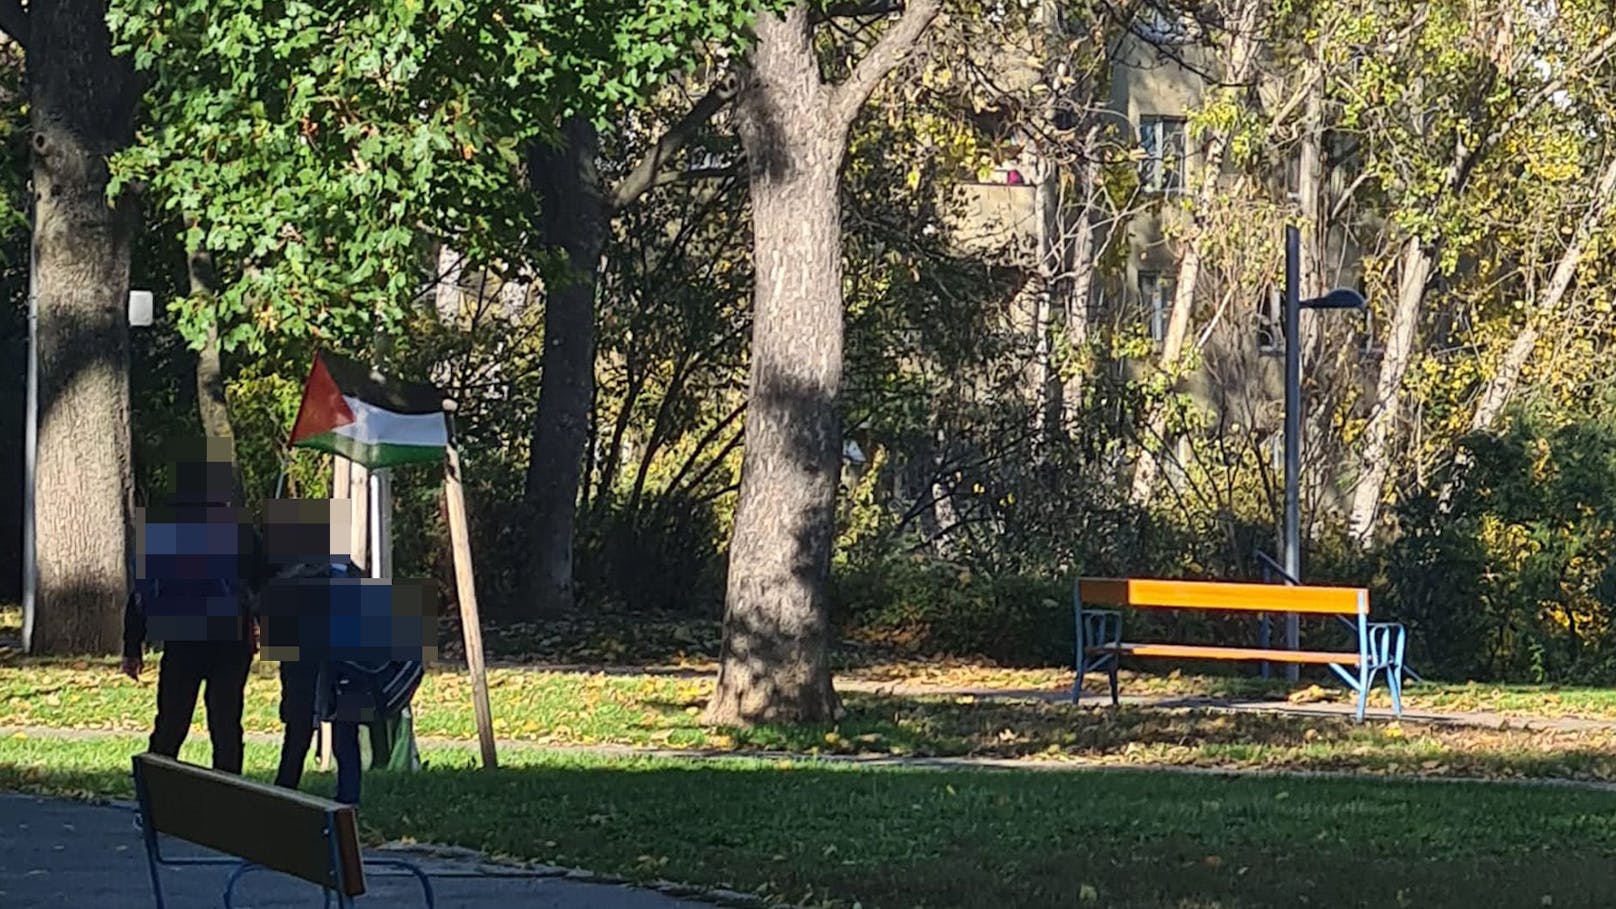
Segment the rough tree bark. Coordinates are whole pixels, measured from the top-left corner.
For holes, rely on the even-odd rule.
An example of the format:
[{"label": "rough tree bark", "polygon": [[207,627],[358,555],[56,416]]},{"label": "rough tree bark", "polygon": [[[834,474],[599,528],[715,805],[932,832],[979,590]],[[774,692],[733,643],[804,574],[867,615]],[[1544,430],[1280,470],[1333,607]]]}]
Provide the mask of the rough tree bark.
[{"label": "rough tree bark", "polygon": [[532,556],[526,576],[526,603],[539,615],[569,611],[573,605],[573,546],[577,496],[584,450],[588,440],[588,413],[593,392],[596,285],[606,226],[606,201],[596,168],[598,139],[593,125],[582,116],[564,123],[560,147],[535,146],[530,156],[530,172],[540,199],[539,229],[542,239],[562,252],[567,272],[547,288],[539,399],[531,439],[530,461],[526,481],[526,504],[531,515],[529,548]]},{"label": "rough tree bark", "polygon": [[126,309],[129,283],[131,212],[127,203],[107,203],[108,156],[131,141],[137,91],[129,63],[112,55],[103,1],[61,0],[32,5],[17,37],[26,47],[31,112],[35,219],[33,237],[38,308],[39,421],[36,480],[38,587],[31,648],[40,653],[109,652],[119,647],[121,611],[128,584],[132,484],[128,384],[129,345]]},{"label": "rough tree bark", "polygon": [[801,5],[781,15],[762,14],[740,99],[739,129],[747,160],[752,211],[755,288],[750,380],[740,489],[730,549],[721,666],[706,721],[721,725],[826,721],[841,713],[829,666],[829,573],[841,442],[837,403],[842,371],[843,323],[839,178],[853,119],[878,82],[908,53],[937,14],[941,0],[912,0],[846,82],[833,86],[821,82],[810,11]]},{"label": "rough tree bark", "polygon": [[[1205,154],[1198,167],[1186,176],[1195,186],[1191,215],[1192,226],[1184,243],[1175,278],[1174,296],[1157,366],[1171,382],[1176,380],[1189,331],[1203,256],[1202,248],[1204,227],[1200,220],[1215,198],[1221,176],[1222,162],[1229,139],[1226,131],[1213,131],[1208,134]],[[1226,83],[1242,87],[1250,80],[1258,44],[1258,28],[1262,5],[1255,0],[1241,0],[1231,27]],[[1153,445],[1167,446],[1168,407],[1158,405],[1148,414],[1132,482],[1130,499],[1135,506],[1145,507],[1152,499],[1161,464]]]}]

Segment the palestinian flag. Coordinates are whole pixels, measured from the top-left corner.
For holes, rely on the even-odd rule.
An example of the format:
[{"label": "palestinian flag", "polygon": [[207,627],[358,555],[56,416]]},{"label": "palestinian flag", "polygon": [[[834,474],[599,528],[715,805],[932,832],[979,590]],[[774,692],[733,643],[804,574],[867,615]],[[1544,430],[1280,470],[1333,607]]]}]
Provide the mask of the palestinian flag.
[{"label": "palestinian flag", "polygon": [[390,468],[404,464],[441,461],[449,439],[442,393],[431,385],[393,381],[351,360],[323,352],[318,354],[305,386],[302,403],[290,437],[292,446],[312,448],[342,456],[368,469]]}]

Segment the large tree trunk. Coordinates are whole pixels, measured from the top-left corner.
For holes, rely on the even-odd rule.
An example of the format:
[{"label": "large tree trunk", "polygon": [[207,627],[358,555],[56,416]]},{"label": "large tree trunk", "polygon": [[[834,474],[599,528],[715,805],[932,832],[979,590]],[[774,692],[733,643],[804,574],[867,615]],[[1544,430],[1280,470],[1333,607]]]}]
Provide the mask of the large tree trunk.
[{"label": "large tree trunk", "polygon": [[909,0],[901,19],[890,26],[845,82],[834,87],[821,84],[810,11],[802,4],[781,15],[761,14],[739,112],[739,130],[747,159],[753,224],[755,284],[751,366],[740,490],[729,555],[722,655],[717,687],[705,716],[713,724],[826,721],[841,713],[829,666],[829,575],[841,450],[837,405],[842,370],[843,332],[839,175],[854,117],[882,78],[906,55],[939,12],[941,0]]},{"label": "large tree trunk", "polygon": [[[1192,238],[1186,246],[1179,262],[1175,278],[1174,296],[1157,366],[1169,377],[1169,394],[1176,381],[1195,297],[1194,289],[1199,279],[1201,257],[1199,240]],[[1158,403],[1147,415],[1129,498],[1137,507],[1148,505],[1153,496],[1160,471],[1159,451],[1165,452],[1170,444],[1167,424],[1168,406]]]},{"label": "large tree trunk", "polygon": [[1434,249],[1415,236],[1405,242],[1394,311],[1365,433],[1365,442],[1348,521],[1350,538],[1362,546],[1373,538],[1385,483],[1390,471],[1393,444],[1400,415],[1401,390],[1412,355],[1422,300],[1434,263]]},{"label": "large tree trunk", "polygon": [[584,451],[589,439],[589,411],[594,387],[595,301],[598,271],[605,235],[606,205],[595,163],[598,139],[592,123],[578,116],[563,125],[563,144],[560,148],[536,147],[530,158],[530,173],[540,196],[540,240],[564,253],[567,273],[546,288],[540,394],[530,442],[530,460],[526,482],[526,500],[531,516],[526,587],[526,610],[545,615],[568,611],[574,606],[573,560],[576,512]]},{"label": "large tree trunk", "polygon": [[760,16],[754,66],[740,99],[740,131],[748,161],[754,240],[755,291],[750,384],[740,491],[730,549],[722,665],[707,721],[721,724],[827,721],[840,712],[828,661],[828,584],[840,450],[837,404],[843,357],[839,175],[845,137],[827,126],[807,10],[799,7],[782,17]]},{"label": "large tree trunk", "polygon": [[92,0],[62,0],[31,5],[27,58],[33,133],[34,231],[40,382],[36,493],[38,585],[31,649],[40,653],[113,652],[120,644],[122,607],[128,584],[132,481],[128,381],[129,349],[127,318],[131,216],[127,206],[107,204],[108,156],[130,141],[136,92],[128,62],[112,57],[103,3]]}]

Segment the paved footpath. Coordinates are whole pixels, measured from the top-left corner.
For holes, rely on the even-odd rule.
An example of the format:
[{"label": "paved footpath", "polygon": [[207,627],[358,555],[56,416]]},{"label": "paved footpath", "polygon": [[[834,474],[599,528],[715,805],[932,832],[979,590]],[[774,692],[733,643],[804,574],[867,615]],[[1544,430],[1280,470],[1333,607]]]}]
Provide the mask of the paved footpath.
[{"label": "paved footpath", "polygon": [[[154,905],[144,847],[130,808],[0,792],[0,907],[7,909],[76,909],[80,907],[148,907]],[[681,900],[660,893],[569,879],[558,874],[488,866],[468,857],[410,856],[430,875],[439,909],[710,909],[706,904]],[[236,909],[307,909],[322,902],[318,887],[279,874],[259,871],[246,875],[234,893]],[[164,868],[160,871],[169,909],[218,908],[231,865]],[[356,901],[357,907],[412,907],[424,905],[419,885],[413,878],[370,874],[368,893]],[[180,856],[204,854],[199,850],[165,842],[165,853]]]}]

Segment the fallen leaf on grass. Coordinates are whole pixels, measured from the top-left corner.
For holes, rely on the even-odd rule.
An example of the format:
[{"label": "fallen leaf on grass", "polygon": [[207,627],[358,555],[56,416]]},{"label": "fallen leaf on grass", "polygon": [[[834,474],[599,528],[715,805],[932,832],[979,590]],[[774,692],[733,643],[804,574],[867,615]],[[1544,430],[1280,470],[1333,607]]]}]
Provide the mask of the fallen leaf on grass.
[{"label": "fallen leaf on grass", "polygon": [[1304,704],[1321,702],[1329,699],[1330,695],[1326,690],[1317,685],[1311,685],[1306,688],[1293,692],[1287,696],[1287,701],[1294,704]]}]

